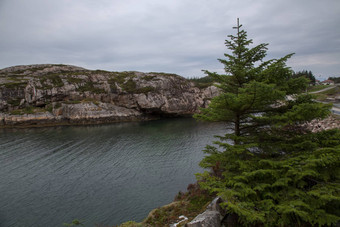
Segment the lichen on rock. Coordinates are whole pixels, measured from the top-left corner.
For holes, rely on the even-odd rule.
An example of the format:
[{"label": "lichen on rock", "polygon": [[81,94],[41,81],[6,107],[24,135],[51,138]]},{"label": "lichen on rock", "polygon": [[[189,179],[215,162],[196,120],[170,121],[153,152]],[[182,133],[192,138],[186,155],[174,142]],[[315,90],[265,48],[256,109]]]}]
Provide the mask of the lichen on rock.
[{"label": "lichen on rock", "polygon": [[[40,119],[39,125],[58,124],[80,124],[143,120],[155,119],[164,116],[189,116],[198,112],[201,107],[206,107],[210,99],[218,93],[217,88],[212,86],[200,89],[184,78],[174,74],[158,73],[126,72],[112,72],[100,70],[88,70],[77,66],[44,64],[45,65],[30,65],[10,67],[0,70],[0,109],[1,117],[0,126],[33,125]],[[42,119],[42,115],[49,116]],[[30,108],[29,112],[24,110]]]}]

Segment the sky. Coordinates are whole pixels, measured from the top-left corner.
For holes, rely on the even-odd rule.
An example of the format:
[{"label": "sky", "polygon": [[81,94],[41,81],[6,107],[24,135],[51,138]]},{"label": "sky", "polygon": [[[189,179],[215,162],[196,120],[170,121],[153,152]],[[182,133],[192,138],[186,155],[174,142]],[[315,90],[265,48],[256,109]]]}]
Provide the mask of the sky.
[{"label": "sky", "polygon": [[202,70],[223,73],[223,65],[216,59],[224,57],[223,53],[228,53],[225,43],[228,35],[235,34],[236,30],[232,29],[238,18],[254,44],[269,43],[267,59],[279,58],[291,53],[296,53],[287,63],[294,71],[311,70],[316,77],[322,80],[332,76],[340,77],[340,0],[238,0],[82,0],[0,0],[0,68],[18,65],[50,63],[75,65],[89,69],[99,69],[113,71],[131,71],[175,73],[185,77],[204,77]]}]

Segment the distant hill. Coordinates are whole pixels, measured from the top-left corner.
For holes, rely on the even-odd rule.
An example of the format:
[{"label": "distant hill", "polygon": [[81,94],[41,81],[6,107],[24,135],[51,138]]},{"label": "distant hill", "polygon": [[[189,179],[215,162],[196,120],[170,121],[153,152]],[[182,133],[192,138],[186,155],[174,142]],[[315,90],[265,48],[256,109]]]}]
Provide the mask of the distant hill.
[{"label": "distant hill", "polygon": [[41,64],[43,65],[27,65],[5,68],[0,70],[0,126],[4,127],[21,126],[32,126],[78,124],[92,124],[112,122],[148,120],[162,117],[189,116],[199,111],[199,107],[205,107],[213,96],[217,95],[218,91],[214,86],[203,86],[199,88],[192,82],[178,75],[165,73],[119,72],[112,72],[100,70],[88,70],[80,67],[67,65]]}]

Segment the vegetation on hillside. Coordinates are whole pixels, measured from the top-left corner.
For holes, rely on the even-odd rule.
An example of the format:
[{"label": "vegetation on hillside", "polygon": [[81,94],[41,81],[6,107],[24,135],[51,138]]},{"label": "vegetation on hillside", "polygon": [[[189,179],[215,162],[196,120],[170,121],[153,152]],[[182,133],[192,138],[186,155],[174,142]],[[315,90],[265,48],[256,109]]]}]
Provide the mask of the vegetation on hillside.
[{"label": "vegetation on hillside", "polygon": [[[82,93],[89,92],[92,94],[123,93],[132,94],[137,94],[153,92],[157,92],[155,87],[147,84],[149,82],[161,80],[156,75],[169,76],[178,76],[174,74],[154,73],[142,75],[139,79],[136,72],[112,72],[100,70],[87,70],[71,66],[59,65],[33,65],[29,66],[19,66],[16,71],[14,66],[12,70],[0,73],[1,82],[0,87],[1,92],[12,95],[7,100],[7,112],[13,115],[20,115],[48,111],[50,112],[54,109],[50,106],[51,100],[45,100],[45,105],[40,101],[37,107],[35,103],[29,104],[23,100],[24,89],[28,86],[29,82],[34,85],[37,90],[44,94],[46,90],[55,89],[62,93],[62,89],[70,89],[80,93],[78,98],[75,96],[70,99],[65,97],[65,100],[53,100],[53,102],[60,102],[68,104],[81,103],[85,95],[80,94]],[[109,84],[110,90],[106,89]],[[97,77],[101,78],[98,81]],[[73,87],[68,86],[73,84]]]},{"label": "vegetation on hillside", "polygon": [[[219,59],[225,70],[225,75],[206,71],[208,75],[216,80],[222,92],[220,96],[214,98],[208,108],[202,110],[201,114],[196,115],[197,119],[209,121],[222,121],[231,126],[224,136],[219,137],[214,146],[207,146],[205,150],[207,155],[199,165],[210,170],[197,175],[201,187],[211,193],[216,193],[226,201],[223,205],[228,214],[237,215],[239,226],[284,226],[335,225],[340,219],[340,130],[333,130],[312,134],[300,125],[315,118],[323,118],[329,114],[329,106],[313,101],[313,96],[303,93],[308,85],[308,80],[302,76],[295,76],[291,69],[286,66],[286,61],[293,55],[288,55],[282,58],[264,61],[268,44],[261,44],[250,48],[252,41],[247,38],[247,33],[238,25],[236,35],[230,35],[226,45],[230,52],[225,54],[226,59]],[[288,94],[294,99],[286,99]]]},{"label": "vegetation on hillside", "polygon": [[336,86],[328,90],[319,92],[319,93],[314,94],[314,96],[315,96],[317,100],[322,101],[328,101],[326,100],[331,99],[338,95],[340,95],[340,86]]},{"label": "vegetation on hillside", "polygon": [[299,77],[303,77],[308,79],[310,84],[314,85],[316,84],[316,80],[315,77],[311,71],[303,70],[304,71],[300,71],[293,73],[293,77],[297,78]]},{"label": "vegetation on hillside", "polygon": [[317,85],[308,87],[307,90],[309,92],[315,92],[321,90],[330,86],[332,85],[324,85],[320,84],[322,85]]},{"label": "vegetation on hillside", "polygon": [[214,80],[214,78],[209,76],[205,76],[205,77],[198,78],[198,77],[189,78],[188,80],[194,83],[196,87],[200,88],[200,89],[208,87],[213,85],[216,80]]},{"label": "vegetation on hillside", "polygon": [[196,216],[204,211],[213,198],[213,195],[204,190],[197,184],[189,184],[186,192],[179,192],[175,198],[174,202],[162,207],[156,209],[150,212],[147,218],[142,222],[138,223],[131,221],[122,224],[118,227],[135,227],[139,226],[148,227],[155,227],[153,226],[162,227],[167,227],[171,224],[176,223],[180,220],[179,216],[185,215],[188,219],[186,222],[182,222],[180,226],[184,226],[185,223],[189,222],[196,217]]}]

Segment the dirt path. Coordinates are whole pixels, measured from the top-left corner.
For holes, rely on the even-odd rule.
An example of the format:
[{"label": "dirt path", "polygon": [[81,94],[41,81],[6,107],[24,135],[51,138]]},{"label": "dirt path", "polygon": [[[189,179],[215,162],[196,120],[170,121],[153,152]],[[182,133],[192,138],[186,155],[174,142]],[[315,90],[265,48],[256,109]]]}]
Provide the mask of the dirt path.
[{"label": "dirt path", "polygon": [[329,87],[316,91],[312,92],[308,92],[311,94],[319,93],[325,91],[329,90],[336,87],[338,84],[334,84],[336,85],[333,85]]}]

